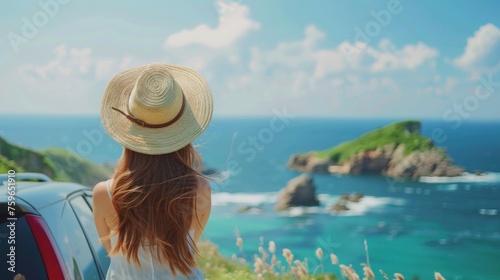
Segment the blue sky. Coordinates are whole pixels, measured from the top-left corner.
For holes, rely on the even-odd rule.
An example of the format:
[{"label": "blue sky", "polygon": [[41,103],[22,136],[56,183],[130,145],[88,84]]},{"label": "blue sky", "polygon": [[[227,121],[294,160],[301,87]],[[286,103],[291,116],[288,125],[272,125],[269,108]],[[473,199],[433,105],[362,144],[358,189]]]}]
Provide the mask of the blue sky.
[{"label": "blue sky", "polygon": [[500,1],[422,1],[412,0],[348,1],[115,1],[42,0],[40,1],[8,1],[0,11],[0,23],[2,34],[0,41],[0,81],[3,87],[0,93],[1,114],[76,114],[97,115],[103,90],[113,75],[128,68],[153,62],[179,64],[195,68],[207,79],[214,95],[215,116],[267,116],[277,110],[304,117],[392,118],[477,119],[500,120]]}]

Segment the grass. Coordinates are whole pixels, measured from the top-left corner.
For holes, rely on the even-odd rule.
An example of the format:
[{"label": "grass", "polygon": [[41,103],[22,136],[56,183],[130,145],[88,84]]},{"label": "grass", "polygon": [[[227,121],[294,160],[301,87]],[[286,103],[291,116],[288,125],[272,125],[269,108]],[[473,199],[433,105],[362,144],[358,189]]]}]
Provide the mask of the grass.
[{"label": "grass", "polygon": [[[198,245],[200,255],[197,260],[200,267],[206,280],[249,280],[262,279],[266,280],[277,279],[290,280],[294,279],[313,280],[323,280],[327,279],[334,280],[339,278],[332,274],[325,274],[305,275],[299,278],[289,271],[281,271],[281,267],[286,268],[285,266],[281,266],[275,265],[273,274],[268,271],[258,273],[251,269],[250,265],[246,263],[246,260],[239,258],[230,259],[220,254],[216,246],[208,241],[201,241]],[[271,268],[271,263],[266,264]]]},{"label": "grass", "polygon": [[352,141],[341,143],[340,145],[324,151],[314,152],[315,155],[320,158],[329,158],[337,164],[341,164],[360,152],[371,150],[388,145],[393,144],[396,146],[404,145],[404,154],[407,155],[415,151],[425,151],[433,149],[438,150],[433,144],[431,139],[420,136],[420,121],[409,120],[407,121],[398,122],[367,133]]},{"label": "grass", "polygon": [[[245,259],[239,258],[235,255],[230,259],[221,255],[216,246],[208,241],[204,240],[199,242],[198,247],[200,255],[196,258],[206,280],[273,280],[277,279],[288,280],[336,280],[340,279],[355,280],[395,279],[400,280],[406,278],[400,273],[394,273],[393,277],[388,276],[383,270],[374,271],[370,265],[367,242],[365,242],[366,263],[360,264],[360,269],[356,270],[352,265],[339,264],[337,256],[333,254],[325,257],[321,248],[317,248],[314,255],[314,262],[296,260],[291,250],[287,249],[283,249],[282,256],[282,260],[278,260],[274,242],[270,240],[268,250],[264,249],[262,245],[258,248],[258,254],[254,254],[253,270]],[[323,273],[325,265],[333,266],[340,276],[330,273]],[[438,272],[434,272],[434,280],[445,280],[445,278]],[[243,239],[238,236],[236,244],[242,251]],[[315,267],[308,267],[309,264],[318,263],[320,264]],[[409,279],[416,280],[420,279],[419,275]]]}]

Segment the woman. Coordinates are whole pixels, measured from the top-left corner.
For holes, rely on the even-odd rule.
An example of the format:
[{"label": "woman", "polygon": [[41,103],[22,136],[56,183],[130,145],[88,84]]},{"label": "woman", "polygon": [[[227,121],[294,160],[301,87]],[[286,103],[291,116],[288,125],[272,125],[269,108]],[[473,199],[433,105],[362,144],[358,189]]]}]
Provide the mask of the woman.
[{"label": "woman", "polygon": [[193,70],[183,67],[164,64],[150,64],[119,73],[108,84],[101,103],[101,118],[104,127],[111,137],[123,146],[123,153],[118,162],[112,179],[96,184],[93,193],[93,208],[96,227],[111,260],[106,279],[204,279],[195,261],[196,244],[202,233],[210,214],[211,202],[210,186],[200,172],[201,160],[191,143],[209,124],[213,110],[211,93],[204,79]]}]

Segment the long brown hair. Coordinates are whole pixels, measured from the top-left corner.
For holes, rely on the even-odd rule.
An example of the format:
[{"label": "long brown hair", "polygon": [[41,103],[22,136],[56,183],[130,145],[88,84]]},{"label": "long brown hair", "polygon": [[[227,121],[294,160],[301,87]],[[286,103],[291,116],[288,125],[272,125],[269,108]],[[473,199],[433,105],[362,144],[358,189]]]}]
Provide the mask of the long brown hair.
[{"label": "long brown hair", "polygon": [[152,252],[160,263],[167,264],[174,275],[178,272],[184,275],[188,275],[196,264],[195,255],[197,248],[194,241],[189,233],[193,219],[198,219],[195,214],[196,203],[195,198],[201,167],[201,158],[193,146],[190,144],[175,152],[158,155],[149,155],[135,152],[126,148],[117,164],[113,179],[112,203],[117,215],[117,230],[109,235],[112,236],[118,234],[118,238],[110,253],[111,256],[120,253],[126,256],[128,261],[140,265],[138,254],[139,247],[150,244],[156,245],[156,250]]}]

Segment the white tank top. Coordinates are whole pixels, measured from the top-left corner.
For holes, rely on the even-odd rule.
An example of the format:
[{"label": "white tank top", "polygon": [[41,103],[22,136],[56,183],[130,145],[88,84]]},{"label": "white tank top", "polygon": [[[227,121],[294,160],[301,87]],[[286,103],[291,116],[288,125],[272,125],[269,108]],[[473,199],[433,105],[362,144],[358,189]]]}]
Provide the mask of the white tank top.
[{"label": "white tank top", "polygon": [[[193,268],[191,274],[187,276],[182,275],[178,273],[174,277],[168,266],[169,265],[161,264],[152,257],[151,251],[151,247],[147,246],[139,246],[138,255],[141,267],[128,262],[125,256],[118,254],[110,257],[110,265],[107,272],[106,280],[151,280],[203,280],[204,278],[199,268]],[[115,244],[118,236],[116,235],[110,239],[112,247]],[[110,199],[111,197],[109,179],[107,182],[107,188]],[[193,228],[189,232],[192,238],[194,234]]]}]

